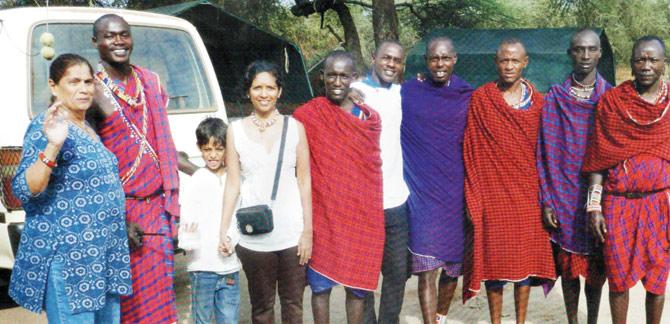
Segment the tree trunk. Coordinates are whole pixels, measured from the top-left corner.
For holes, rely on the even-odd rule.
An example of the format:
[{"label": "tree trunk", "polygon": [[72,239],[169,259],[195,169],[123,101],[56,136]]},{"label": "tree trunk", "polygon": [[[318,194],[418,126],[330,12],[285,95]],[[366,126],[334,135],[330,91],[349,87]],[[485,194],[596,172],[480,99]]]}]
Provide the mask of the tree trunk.
[{"label": "tree trunk", "polygon": [[343,26],[345,42],[344,47],[353,54],[357,61],[359,69],[365,66],[363,60],[360,42],[359,35],[352,16],[347,5],[340,1],[333,4],[332,9],[336,11],[341,24]]},{"label": "tree trunk", "polygon": [[372,13],[373,30],[375,45],[379,46],[382,41],[389,40],[393,40],[397,41],[399,39],[398,26],[398,20],[394,0],[372,0],[372,4],[373,8]]}]

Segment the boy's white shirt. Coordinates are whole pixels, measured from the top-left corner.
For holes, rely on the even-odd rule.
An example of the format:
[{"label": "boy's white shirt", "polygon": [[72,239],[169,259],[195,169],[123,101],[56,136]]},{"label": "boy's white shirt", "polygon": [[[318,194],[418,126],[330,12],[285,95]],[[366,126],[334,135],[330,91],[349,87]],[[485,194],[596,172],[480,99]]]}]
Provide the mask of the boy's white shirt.
[{"label": "boy's white shirt", "polygon": [[[186,271],[202,271],[215,272],[219,274],[226,274],[236,272],[242,268],[240,262],[234,253],[230,256],[223,256],[218,251],[220,233],[221,215],[226,178],[226,174],[220,177],[206,168],[201,168],[193,174],[181,197],[181,214],[179,232],[179,247],[187,251],[188,262]],[[234,247],[239,241],[240,235],[236,226],[237,222],[234,214],[228,233]],[[197,231],[192,233],[184,231],[184,224],[198,223]]]}]

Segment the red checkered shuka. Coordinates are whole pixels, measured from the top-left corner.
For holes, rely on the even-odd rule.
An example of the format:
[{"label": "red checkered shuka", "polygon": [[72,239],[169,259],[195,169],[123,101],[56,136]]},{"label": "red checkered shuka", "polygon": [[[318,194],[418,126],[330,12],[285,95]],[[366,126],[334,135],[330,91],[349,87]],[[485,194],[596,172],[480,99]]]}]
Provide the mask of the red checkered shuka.
[{"label": "red checkered shuka", "polygon": [[[603,202],[603,213],[607,229],[607,233],[603,249],[610,292],[623,292],[632,287],[640,280],[647,291],[660,295],[664,295],[670,267],[670,233],[668,229],[670,222],[670,188],[636,199],[630,199],[624,196],[605,195]],[[652,154],[643,153],[627,159],[613,168],[609,169],[605,186],[606,192],[646,192],[668,188],[670,184],[670,161]]]},{"label": "red checkered shuka", "polygon": [[377,112],[366,106],[359,106],[370,117],[365,120],[358,119],[324,97],[317,97],[297,109],[293,116],[304,125],[310,149],[313,204],[313,252],[310,266],[316,271],[345,286],[359,289],[372,290],[376,289],[380,271],[385,237],[383,212],[381,163],[379,141],[381,126],[380,118]]},{"label": "red checkered shuka", "polygon": [[[148,154],[144,154],[141,161],[134,174],[124,186],[125,195],[136,197],[150,197],[150,200],[126,200],[126,219],[139,224],[145,232],[162,233],[166,236],[149,236],[144,238],[144,243],[141,249],[131,252],[131,271],[133,278],[133,295],[121,298],[122,323],[171,323],[177,320],[175,296],[173,288],[173,248],[171,236],[176,235],[175,217],[179,215],[177,157],[167,118],[167,96],[162,89],[157,75],[149,70],[133,66],[143,86],[148,112],[146,117],[148,121],[146,137],[158,156],[158,163]],[[101,140],[108,149],[118,157],[120,174],[125,174],[131,167],[139,151],[139,142],[132,136],[129,128],[118,111],[103,121],[99,133]],[[117,100],[127,119],[140,129],[144,118],[142,110],[131,107],[122,100]],[[128,83],[124,85],[125,91],[135,97],[139,87],[130,77]],[[164,195],[153,195],[162,189]]]},{"label": "red checkered shuka", "polygon": [[517,281],[532,276],[538,278],[555,279],[556,275],[549,236],[542,226],[539,199],[539,181],[536,166],[536,150],[543,96],[531,85],[533,92],[531,107],[526,110],[516,110],[506,103],[494,81],[479,88],[474,92],[469,108],[464,140],[464,163],[466,172],[465,191],[466,202],[473,226],[471,247],[464,268],[464,301],[476,295],[483,280],[500,280]]},{"label": "red checkered shuka", "polygon": [[632,81],[627,81],[606,92],[599,102],[597,107],[593,131],[590,136],[582,169],[583,172],[592,172],[601,171],[613,167],[626,159],[641,153],[649,153],[670,160],[670,141],[667,136],[670,132],[670,113],[656,122],[646,125],[659,117],[670,102],[670,96],[655,105],[644,101],[637,92]]},{"label": "red checkered shuka", "polygon": [[580,276],[585,278],[587,285],[598,287],[604,283],[606,278],[605,274],[603,257],[600,251],[590,255],[574,253],[565,250],[556,244],[554,253],[557,270],[557,274],[561,276],[565,280],[572,280],[579,279]]}]

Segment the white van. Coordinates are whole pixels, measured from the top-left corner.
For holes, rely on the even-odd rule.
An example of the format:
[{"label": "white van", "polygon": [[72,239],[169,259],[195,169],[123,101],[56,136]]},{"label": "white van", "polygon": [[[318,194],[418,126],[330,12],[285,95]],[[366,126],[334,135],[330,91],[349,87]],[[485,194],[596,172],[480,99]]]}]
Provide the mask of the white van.
[{"label": "white van", "polygon": [[0,269],[11,269],[25,215],[11,193],[11,183],[18,161],[24,133],[31,118],[48,107],[50,93],[47,86],[49,62],[40,55],[41,46],[39,38],[42,33],[48,31],[54,35],[55,41],[53,46],[57,55],[65,53],[77,53],[87,58],[95,68],[99,60],[97,50],[91,45],[92,23],[103,14],[114,13],[123,17],[131,26],[134,44],[131,62],[149,69],[159,74],[163,85],[170,96],[168,111],[171,130],[178,151],[185,151],[191,158],[198,155],[194,131],[198,123],[207,116],[217,116],[227,122],[226,111],[214,69],[202,40],[192,24],[180,18],[145,12],[113,9],[74,7],[53,7],[49,8],[23,8],[0,10],[0,97],[2,101],[0,114]]}]

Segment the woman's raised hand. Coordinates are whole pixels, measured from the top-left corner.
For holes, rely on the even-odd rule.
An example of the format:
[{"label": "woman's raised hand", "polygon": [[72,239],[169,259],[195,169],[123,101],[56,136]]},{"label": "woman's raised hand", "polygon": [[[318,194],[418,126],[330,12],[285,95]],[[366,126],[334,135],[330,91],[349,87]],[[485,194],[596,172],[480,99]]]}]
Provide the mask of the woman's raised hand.
[{"label": "woman's raised hand", "polygon": [[57,100],[48,108],[45,116],[44,131],[49,142],[59,148],[62,146],[68,134],[68,127],[67,123],[68,115],[68,111],[62,106],[62,102]]}]

